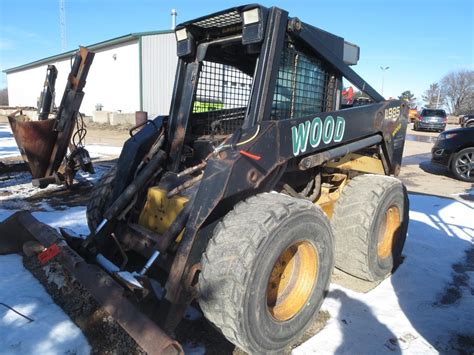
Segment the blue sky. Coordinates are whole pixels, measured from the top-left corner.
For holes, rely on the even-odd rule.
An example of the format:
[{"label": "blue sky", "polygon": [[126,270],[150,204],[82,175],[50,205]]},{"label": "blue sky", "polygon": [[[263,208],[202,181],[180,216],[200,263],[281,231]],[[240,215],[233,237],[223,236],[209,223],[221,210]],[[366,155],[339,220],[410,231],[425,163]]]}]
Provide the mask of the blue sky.
[{"label": "blue sky", "polygon": [[[389,70],[385,72],[384,97],[396,96],[405,90],[411,90],[419,98],[431,83],[439,81],[443,75],[451,71],[465,68],[474,70],[474,0],[342,0],[334,1],[328,0],[298,1],[275,0],[271,1],[261,0],[262,5],[280,7],[304,21],[340,36],[361,47],[361,59],[354,69],[377,90],[381,91],[382,73],[379,66],[390,66]],[[245,2],[201,0],[197,1],[131,0],[66,0],[66,28],[68,51],[80,45],[88,45],[133,32],[167,29],[171,26],[170,9],[176,8],[178,15],[178,23],[235,5],[239,5]],[[59,0],[0,0],[0,71],[62,52],[61,51],[59,20]],[[6,86],[6,74],[0,73],[0,89]]]}]

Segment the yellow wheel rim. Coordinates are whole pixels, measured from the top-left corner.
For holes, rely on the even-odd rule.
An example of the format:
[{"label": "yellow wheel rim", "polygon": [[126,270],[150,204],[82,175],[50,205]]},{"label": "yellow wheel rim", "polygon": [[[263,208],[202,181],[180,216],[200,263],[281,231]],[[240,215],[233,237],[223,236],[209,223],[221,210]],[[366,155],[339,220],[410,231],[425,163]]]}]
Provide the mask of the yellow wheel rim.
[{"label": "yellow wheel rim", "polygon": [[279,321],[285,321],[294,317],[304,306],[308,300],[317,281],[318,273],[318,256],[316,248],[309,242],[305,241],[300,241],[293,244],[283,251],[277,260],[273,268],[268,282],[267,291],[267,306],[269,311],[273,318]]},{"label": "yellow wheel rim", "polygon": [[397,232],[401,224],[400,217],[400,212],[397,206],[392,206],[387,210],[385,214],[385,218],[380,228],[379,233],[378,240],[377,251],[379,258],[383,259],[389,256],[392,252]]}]

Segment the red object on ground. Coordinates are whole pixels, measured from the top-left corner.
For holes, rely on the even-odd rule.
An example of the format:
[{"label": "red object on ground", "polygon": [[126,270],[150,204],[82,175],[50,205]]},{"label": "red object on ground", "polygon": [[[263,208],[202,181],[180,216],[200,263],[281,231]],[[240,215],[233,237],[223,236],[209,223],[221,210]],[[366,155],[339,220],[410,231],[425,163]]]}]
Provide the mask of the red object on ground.
[{"label": "red object on ground", "polygon": [[59,254],[60,250],[57,244],[53,243],[50,247],[46,249],[38,255],[38,258],[41,264],[44,265],[57,255]]}]

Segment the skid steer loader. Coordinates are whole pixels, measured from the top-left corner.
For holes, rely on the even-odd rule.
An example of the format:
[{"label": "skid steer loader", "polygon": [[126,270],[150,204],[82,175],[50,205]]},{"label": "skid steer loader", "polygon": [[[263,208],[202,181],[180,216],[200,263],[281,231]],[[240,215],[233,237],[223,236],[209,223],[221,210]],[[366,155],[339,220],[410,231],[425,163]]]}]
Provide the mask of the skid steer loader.
[{"label": "skid steer loader", "polygon": [[[253,5],[232,8],[181,24],[176,29],[178,63],[170,114],[152,119],[126,142],[117,163],[95,187],[86,211],[91,234],[82,238],[64,229],[61,235],[22,211],[3,223],[1,237],[10,244],[3,252],[21,249],[22,242],[36,239],[47,249],[40,254],[41,259],[57,258],[91,293],[148,353],[183,352],[180,344],[171,337],[191,301],[197,300],[206,318],[234,344],[251,353],[278,352],[295,342],[313,321],[326,294],[334,266],[358,278],[375,281],[387,277],[399,263],[408,225],[408,203],[406,189],[396,177],[400,169],[408,112],[406,103],[396,100],[387,101],[349,67],[358,61],[359,49],[341,38],[288,16],[286,10]],[[369,105],[340,109],[343,76],[374,101]],[[137,303],[148,297],[155,297],[160,321],[158,325],[137,310]],[[166,289],[162,298],[156,290],[157,281]]]}]

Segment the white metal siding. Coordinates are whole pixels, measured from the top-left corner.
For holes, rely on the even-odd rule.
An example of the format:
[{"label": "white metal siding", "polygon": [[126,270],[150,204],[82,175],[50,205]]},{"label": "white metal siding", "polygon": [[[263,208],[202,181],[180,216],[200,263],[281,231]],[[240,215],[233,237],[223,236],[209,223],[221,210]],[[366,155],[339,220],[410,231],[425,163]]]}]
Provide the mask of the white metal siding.
[{"label": "white metal siding", "polygon": [[83,109],[95,110],[95,105],[99,103],[103,105],[103,110],[108,111],[134,112],[140,110],[139,77],[139,50],[138,39],[109,47],[101,51],[97,51],[90,69],[86,85],[84,89],[85,94],[83,104]]},{"label": "white metal siding", "polygon": [[165,34],[151,35],[142,37],[142,84],[143,110],[148,112],[149,118],[159,115],[167,115],[169,112],[177,63],[176,48],[176,41],[174,33]]},{"label": "white metal siding", "polygon": [[[87,78],[87,82],[84,89],[85,95],[81,107],[81,112],[90,115],[98,103],[103,104],[103,110],[110,111],[135,112],[140,109],[139,80],[139,60],[138,39],[97,50]],[[10,106],[36,106],[37,99],[42,89],[46,73],[47,64],[7,74],[9,101]],[[63,94],[67,78],[70,71],[70,59],[48,63],[53,64],[58,68],[58,77],[56,83],[56,93],[55,104],[59,105]]]},{"label": "white metal siding", "polygon": [[[26,107],[24,106],[36,107],[38,98],[42,90],[46,74],[47,63],[39,66],[7,74],[7,79],[9,102],[9,106],[15,106]],[[56,82],[56,97],[55,101],[56,105],[59,105],[66,82],[68,73],[70,72],[70,64],[68,59],[48,63],[55,65],[58,70],[58,76]]]}]

